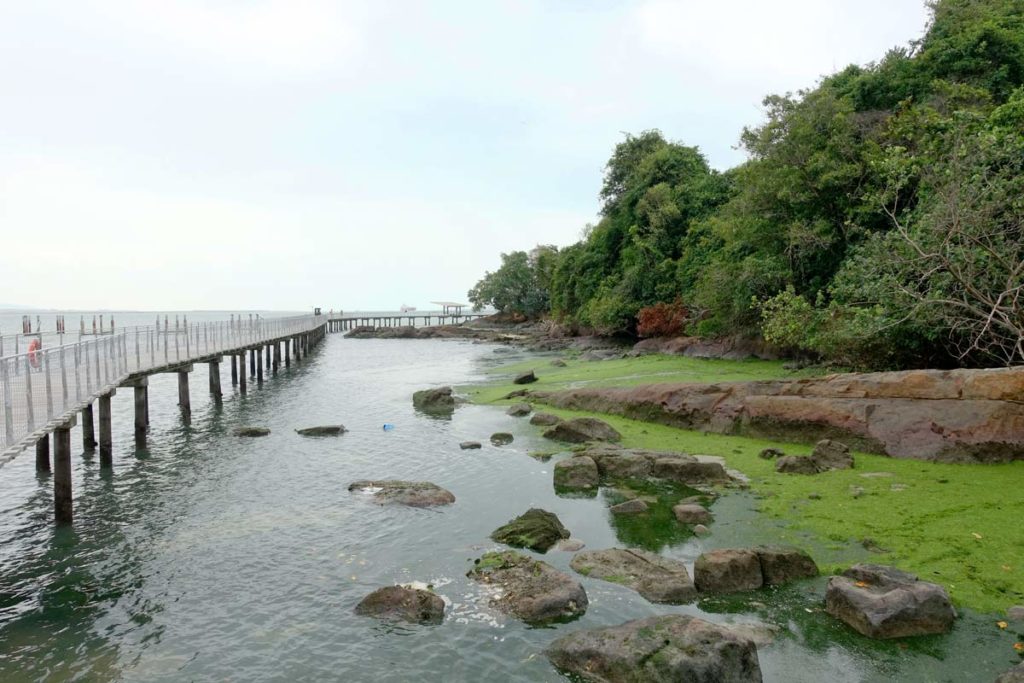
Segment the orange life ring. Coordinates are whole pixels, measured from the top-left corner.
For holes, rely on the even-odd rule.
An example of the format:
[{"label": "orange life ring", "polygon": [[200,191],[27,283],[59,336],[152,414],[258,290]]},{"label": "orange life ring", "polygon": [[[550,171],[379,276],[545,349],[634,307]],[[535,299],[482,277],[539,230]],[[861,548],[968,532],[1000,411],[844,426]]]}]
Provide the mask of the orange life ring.
[{"label": "orange life ring", "polygon": [[41,367],[39,358],[42,345],[39,339],[37,338],[32,340],[28,348],[28,358],[32,367],[37,368]]}]

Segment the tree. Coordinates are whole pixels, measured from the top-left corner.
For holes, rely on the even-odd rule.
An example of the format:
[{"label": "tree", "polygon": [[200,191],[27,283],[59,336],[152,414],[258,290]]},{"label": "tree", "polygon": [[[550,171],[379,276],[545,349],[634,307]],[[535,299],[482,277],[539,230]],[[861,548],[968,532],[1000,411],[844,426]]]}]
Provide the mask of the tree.
[{"label": "tree", "polygon": [[550,296],[549,289],[554,267],[553,262],[557,254],[557,248],[552,246],[539,246],[530,252],[516,251],[501,255],[502,266],[493,273],[489,272],[469,291],[468,296],[476,311],[489,305],[504,313],[518,313],[528,316],[536,316],[548,311]]}]

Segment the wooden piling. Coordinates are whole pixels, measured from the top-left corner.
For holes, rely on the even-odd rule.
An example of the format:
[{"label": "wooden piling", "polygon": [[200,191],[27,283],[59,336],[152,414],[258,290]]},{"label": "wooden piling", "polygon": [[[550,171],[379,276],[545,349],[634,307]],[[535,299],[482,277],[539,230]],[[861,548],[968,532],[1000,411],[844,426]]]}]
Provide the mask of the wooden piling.
[{"label": "wooden piling", "polygon": [[112,442],[111,409],[111,398],[116,391],[112,390],[108,394],[100,395],[99,400],[99,445],[100,467],[112,467]]},{"label": "wooden piling", "polygon": [[53,431],[54,441],[53,455],[54,475],[54,506],[55,520],[57,524],[70,524],[73,520],[72,498],[70,429],[74,424],[73,417],[70,421],[59,426]]},{"label": "wooden piling", "polygon": [[231,378],[232,386],[237,386],[238,382],[238,360],[237,355],[233,354],[230,356],[231,360]]},{"label": "wooden piling", "polygon": [[191,413],[189,385],[189,374],[190,370],[180,370],[177,372],[178,378],[178,404],[181,410],[183,417],[187,423],[189,420]]},{"label": "wooden piling", "polygon": [[276,375],[278,371],[280,352],[279,342],[275,342],[267,346],[269,351],[270,351],[272,356],[271,369],[273,374]]},{"label": "wooden piling", "polygon": [[290,367],[290,363],[291,353],[289,346],[289,339],[284,339],[283,342],[284,360],[286,369]]},{"label": "wooden piling", "polygon": [[239,375],[239,390],[242,395],[245,395],[247,391],[247,382],[245,368],[245,351],[243,350],[238,355],[240,372]]},{"label": "wooden piling", "polygon": [[254,377],[256,374],[256,357],[258,354],[258,350],[254,349],[249,349],[249,365],[250,377]]},{"label": "wooden piling", "polygon": [[257,347],[252,353],[256,356],[257,361],[257,365],[256,376],[258,385],[263,383],[263,370],[264,370],[262,349]]},{"label": "wooden piling", "polygon": [[97,444],[95,436],[93,404],[90,402],[81,410],[82,418],[82,426],[83,448],[87,451],[91,451],[95,449]]},{"label": "wooden piling", "polygon": [[51,472],[50,459],[50,438],[49,434],[44,434],[36,443],[36,472]]},{"label": "wooden piling", "polygon": [[134,434],[136,446],[143,449],[146,445],[148,418],[148,378],[142,378],[133,383],[134,413]]},{"label": "wooden piling", "polygon": [[214,397],[215,401],[219,402],[222,395],[221,388],[220,367],[220,361],[218,360],[208,362],[209,372],[209,388],[210,394]]},{"label": "wooden piling", "polygon": [[265,366],[268,372],[272,369],[271,344],[267,344],[265,348]]}]

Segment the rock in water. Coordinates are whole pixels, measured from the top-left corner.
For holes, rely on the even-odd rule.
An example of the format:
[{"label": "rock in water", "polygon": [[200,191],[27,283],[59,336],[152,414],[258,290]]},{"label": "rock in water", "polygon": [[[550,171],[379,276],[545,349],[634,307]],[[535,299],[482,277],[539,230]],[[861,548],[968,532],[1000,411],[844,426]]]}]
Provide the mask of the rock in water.
[{"label": "rock in water", "polygon": [[655,603],[682,604],[694,601],[697,597],[697,592],[684,564],[643,550],[614,548],[605,550],[584,551],[575,555],[570,563],[571,567],[580,574],[624,585],[635,590],[648,600]]},{"label": "rock in water", "polygon": [[588,598],[581,584],[568,575],[543,562],[522,555],[514,551],[487,553],[476,561],[475,567],[467,573],[468,577],[478,582],[499,587],[503,590],[500,596],[490,603],[503,612],[510,614],[528,623],[534,624],[571,619],[583,615],[588,605]]},{"label": "rock in water", "polygon": [[791,474],[818,474],[819,470],[816,461],[810,457],[793,455],[780,457],[776,461],[775,468],[776,472]]},{"label": "rock in water", "polygon": [[518,403],[511,406],[507,409],[506,414],[515,417],[522,417],[528,415],[532,412],[532,408],[529,403]]},{"label": "rock in water", "polygon": [[243,426],[237,427],[232,432],[234,436],[241,437],[261,437],[269,435],[271,432],[269,428],[253,426]]},{"label": "rock in water", "polygon": [[508,445],[514,441],[514,436],[510,433],[502,432],[498,432],[491,435],[490,440],[491,444],[497,446]]},{"label": "rock in water", "polygon": [[549,660],[561,671],[587,681],[606,683],[674,683],[680,681],[695,683],[760,683],[762,679],[755,644],[751,641],[725,628],[688,615],[673,614],[645,618],[627,622],[618,626],[573,632],[555,641],[546,651]]},{"label": "rock in water", "polygon": [[306,436],[337,436],[345,433],[348,430],[342,425],[326,425],[322,426],[311,427],[295,430],[299,435]]},{"label": "rock in water", "polygon": [[377,590],[365,597],[355,608],[355,613],[362,616],[368,616],[388,620],[406,621],[413,623],[439,624],[443,621],[445,606],[443,599],[430,591],[396,586],[389,586]]},{"label": "rock in water", "polygon": [[532,383],[538,381],[533,370],[525,372],[521,373],[514,378],[513,383],[519,385]]},{"label": "rock in water", "polygon": [[597,466],[592,458],[585,456],[578,456],[559,461],[555,465],[553,479],[556,488],[577,489],[588,489],[599,485],[599,475]]},{"label": "rock in water", "polygon": [[945,633],[951,630],[956,613],[944,588],[936,584],[919,580],[915,575],[888,566],[858,563],[839,576],[831,576],[826,591],[826,611],[844,622],[865,636],[878,639]]},{"label": "rock in water", "polygon": [[1024,606],[1012,606],[1007,611],[1007,619],[1015,622],[1020,621],[1024,621]]},{"label": "rock in water", "polygon": [[611,441],[616,442],[621,440],[621,434],[605,422],[594,418],[577,418],[561,422],[543,433],[544,437],[555,440],[573,443],[582,443],[590,441]]},{"label": "rock in water", "polygon": [[464,450],[471,449],[478,449],[482,448],[481,443],[476,441],[466,441],[460,443],[460,448]]},{"label": "rock in water", "polygon": [[693,503],[694,504],[680,504],[673,507],[673,513],[679,523],[692,525],[701,524],[709,524],[714,520],[711,514],[706,508],[701,505]]},{"label": "rock in water", "polygon": [[1024,661],[1013,668],[1000,675],[995,681],[995,683],[1024,683]]},{"label": "rock in water", "polygon": [[450,386],[436,388],[418,391],[413,394],[413,400],[414,408],[428,414],[443,415],[449,415],[455,410],[455,399]]},{"label": "rock in water", "polygon": [[561,418],[548,413],[537,413],[531,417],[530,424],[537,426],[552,426],[562,422]]},{"label": "rock in water", "polygon": [[761,568],[764,585],[782,585],[798,579],[811,578],[818,576],[819,570],[812,558],[803,550],[789,546],[759,546],[754,549],[758,556]]},{"label": "rock in water", "polygon": [[816,463],[820,471],[832,469],[851,469],[854,465],[854,461],[848,446],[840,442],[829,439],[824,439],[817,442],[811,457]]},{"label": "rock in water", "polygon": [[755,551],[747,549],[719,549],[704,553],[697,558],[694,567],[694,583],[699,591],[713,593],[725,593],[754,590],[762,587],[763,579],[759,559]]},{"label": "rock in water", "polygon": [[566,539],[570,537],[570,533],[561,523],[555,514],[540,509],[532,508],[526,512],[493,532],[490,537],[494,541],[515,547],[526,548],[544,553],[561,539]]},{"label": "rock in water", "polygon": [[634,498],[612,506],[608,509],[612,514],[621,515],[626,515],[641,514],[647,512],[649,508],[648,504],[644,501],[638,498]]},{"label": "rock in water", "polygon": [[415,507],[430,507],[450,504],[455,502],[455,498],[452,493],[430,482],[418,482],[395,480],[360,480],[350,484],[348,489],[351,493],[357,491],[371,494],[374,502],[380,505],[391,504],[399,504]]}]

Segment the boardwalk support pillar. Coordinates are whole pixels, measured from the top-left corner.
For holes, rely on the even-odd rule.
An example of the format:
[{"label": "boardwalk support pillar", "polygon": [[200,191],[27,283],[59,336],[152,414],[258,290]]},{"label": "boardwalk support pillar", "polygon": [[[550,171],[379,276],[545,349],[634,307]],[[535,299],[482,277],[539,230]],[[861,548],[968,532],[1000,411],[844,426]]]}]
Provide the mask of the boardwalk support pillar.
[{"label": "boardwalk support pillar", "polygon": [[212,360],[208,362],[209,374],[209,390],[215,401],[219,403],[222,395],[221,387],[220,370],[220,360]]},{"label": "boardwalk support pillar", "polygon": [[232,353],[231,358],[231,378],[232,386],[236,386],[238,383],[238,357]]},{"label": "boardwalk support pillar", "polygon": [[262,349],[258,347],[251,352],[256,357],[256,372],[257,384],[262,385],[263,381],[263,376],[264,366]]},{"label": "boardwalk support pillar", "polygon": [[140,377],[122,384],[121,386],[133,388],[134,408],[134,433],[135,443],[137,448],[146,448],[148,417],[148,377]]},{"label": "boardwalk support pillar", "polygon": [[240,368],[239,379],[239,389],[241,394],[245,395],[247,391],[247,377],[245,369],[245,364],[246,358],[244,350],[238,353],[239,370]]},{"label": "boardwalk support pillar", "polygon": [[87,451],[91,451],[95,449],[97,444],[95,436],[93,404],[91,402],[82,409],[82,427],[83,449]]},{"label": "boardwalk support pillar", "polygon": [[189,385],[189,374],[192,370],[192,366],[187,366],[187,368],[177,370],[178,382],[178,404],[181,410],[183,418],[186,424],[190,421],[191,411]]},{"label": "boardwalk support pillar", "polygon": [[290,345],[290,340],[288,339],[283,340],[284,359],[286,368],[290,368],[291,356]]},{"label": "boardwalk support pillar", "polygon": [[111,399],[117,390],[111,390],[110,392],[99,397],[99,445],[100,467],[112,467],[112,439],[111,416]]},{"label": "boardwalk support pillar", "polygon": [[36,472],[51,472],[50,459],[50,438],[49,434],[44,434],[36,443]]},{"label": "boardwalk support pillar", "polygon": [[75,424],[75,419],[73,415],[68,421],[58,426],[53,432],[54,440],[53,454],[54,468],[54,504],[55,520],[57,524],[69,524],[73,521],[72,500],[71,457],[71,437],[70,430]]}]

